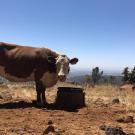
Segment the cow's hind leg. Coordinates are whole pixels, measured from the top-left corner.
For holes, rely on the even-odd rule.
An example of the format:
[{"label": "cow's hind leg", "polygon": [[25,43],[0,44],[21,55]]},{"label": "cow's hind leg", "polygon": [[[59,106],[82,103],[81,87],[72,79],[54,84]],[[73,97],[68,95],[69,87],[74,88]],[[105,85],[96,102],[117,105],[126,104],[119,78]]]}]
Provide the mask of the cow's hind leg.
[{"label": "cow's hind leg", "polygon": [[44,106],[44,104],[46,104],[45,92],[45,88],[42,82],[41,81],[37,81],[36,84],[37,100],[37,106],[42,107],[40,106]]}]

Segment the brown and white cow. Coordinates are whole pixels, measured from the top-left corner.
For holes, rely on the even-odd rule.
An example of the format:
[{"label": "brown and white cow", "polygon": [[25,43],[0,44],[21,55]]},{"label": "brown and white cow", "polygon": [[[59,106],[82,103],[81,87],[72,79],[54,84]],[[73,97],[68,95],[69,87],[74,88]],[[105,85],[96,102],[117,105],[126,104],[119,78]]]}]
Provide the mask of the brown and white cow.
[{"label": "brown and white cow", "polygon": [[11,81],[19,82],[30,81],[35,81],[36,85],[37,99],[37,103],[38,105],[45,104],[46,102],[45,93],[45,89],[52,86],[56,84],[58,80],[63,81],[65,81],[70,68],[68,64],[75,64],[79,61],[78,60],[77,58],[70,59],[65,55],[61,55],[49,49],[45,48],[37,48],[25,46],[18,46],[20,45],[6,43],[0,42],[0,76],[2,76]]}]

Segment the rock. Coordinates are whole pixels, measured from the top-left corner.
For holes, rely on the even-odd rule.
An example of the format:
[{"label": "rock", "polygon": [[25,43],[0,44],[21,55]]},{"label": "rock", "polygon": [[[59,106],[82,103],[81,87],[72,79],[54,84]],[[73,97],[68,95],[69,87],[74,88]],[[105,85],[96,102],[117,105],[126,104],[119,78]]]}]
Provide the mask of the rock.
[{"label": "rock", "polygon": [[124,84],[126,85],[122,85],[120,88],[121,92],[122,91],[132,92],[135,91],[135,85],[129,84]]},{"label": "rock", "polygon": [[104,125],[101,125],[99,128],[102,130],[104,130],[106,135],[126,135],[126,134],[121,127],[112,127]]},{"label": "rock", "polygon": [[107,126],[103,124],[103,126],[102,124],[99,128],[100,130],[104,130],[105,131],[107,127]]},{"label": "rock", "polygon": [[122,128],[120,127],[114,127],[108,126],[103,124],[103,125],[100,126],[99,129],[105,131],[105,134],[108,135],[135,135],[134,133],[128,133],[128,134],[124,132]]},{"label": "rock", "polygon": [[52,125],[53,124],[52,120],[49,120],[48,123],[48,125]]},{"label": "rock", "polygon": [[55,132],[55,129],[53,125],[49,125],[45,130],[43,134],[44,135],[45,135],[51,132]]},{"label": "rock", "polygon": [[112,100],[112,104],[119,104],[120,102],[121,101],[117,98],[115,98]]},{"label": "rock", "polygon": [[115,121],[122,123],[134,123],[134,119],[133,116],[125,116],[121,118],[119,118]]},{"label": "rock", "polygon": [[115,120],[118,122],[123,123],[124,122],[124,118],[119,118]]},{"label": "rock", "polygon": [[133,116],[128,116],[126,117],[124,122],[127,123],[134,123],[134,121]]}]

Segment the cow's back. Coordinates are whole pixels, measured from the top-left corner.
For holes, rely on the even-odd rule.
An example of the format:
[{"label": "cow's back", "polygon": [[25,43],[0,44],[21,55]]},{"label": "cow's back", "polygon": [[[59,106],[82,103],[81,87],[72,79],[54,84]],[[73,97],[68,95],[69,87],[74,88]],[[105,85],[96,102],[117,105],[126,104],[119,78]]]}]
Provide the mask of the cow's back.
[{"label": "cow's back", "polygon": [[44,50],[40,48],[36,48],[23,46],[13,45],[15,44],[0,43],[0,75],[6,78],[11,81],[32,81],[36,78],[34,78],[35,75],[33,74],[37,71],[35,70],[41,70],[38,72],[45,72],[46,69],[47,71],[48,65],[46,58],[46,54],[41,51]]}]

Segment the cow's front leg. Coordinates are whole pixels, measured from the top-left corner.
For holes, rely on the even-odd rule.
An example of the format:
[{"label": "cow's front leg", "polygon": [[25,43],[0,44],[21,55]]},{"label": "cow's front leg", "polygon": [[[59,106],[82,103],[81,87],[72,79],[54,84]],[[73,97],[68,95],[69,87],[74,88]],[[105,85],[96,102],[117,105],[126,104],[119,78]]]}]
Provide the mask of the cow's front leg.
[{"label": "cow's front leg", "polygon": [[46,88],[45,90],[45,87],[42,91],[42,101],[44,105],[47,105],[45,93]]},{"label": "cow's front leg", "polygon": [[41,92],[42,91],[36,90],[37,94],[37,106],[41,107],[42,105]]},{"label": "cow's front leg", "polygon": [[37,98],[37,106],[40,106],[38,107],[44,106],[45,102],[46,102],[45,97],[45,88],[42,82],[41,81],[37,81],[39,82],[36,82],[36,86]]}]

